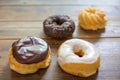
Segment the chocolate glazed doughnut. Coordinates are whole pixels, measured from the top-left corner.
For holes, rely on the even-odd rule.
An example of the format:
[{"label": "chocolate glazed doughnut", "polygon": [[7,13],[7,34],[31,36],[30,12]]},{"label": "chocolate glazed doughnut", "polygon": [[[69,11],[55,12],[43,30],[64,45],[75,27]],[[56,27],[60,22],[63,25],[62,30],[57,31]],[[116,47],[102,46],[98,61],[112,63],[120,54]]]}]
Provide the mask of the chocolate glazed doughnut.
[{"label": "chocolate glazed doughnut", "polygon": [[74,22],[69,16],[65,15],[53,15],[55,16],[51,16],[46,19],[43,23],[44,28],[42,29],[44,29],[44,33],[49,36],[54,38],[58,38],[59,39],[68,37],[72,36],[73,31],[74,33],[75,27],[75,23]]},{"label": "chocolate glazed doughnut", "polygon": [[41,68],[47,68],[50,64],[52,56],[50,46],[43,40],[39,38],[32,36],[34,37],[26,37],[17,41],[16,41],[13,43],[11,48],[10,48],[8,57],[9,59],[9,64],[11,70],[12,68],[12,70],[21,74],[29,74],[34,73],[40,69]]},{"label": "chocolate glazed doughnut", "polygon": [[39,38],[35,37],[26,37],[26,38],[19,40],[13,43],[12,48],[14,58],[19,62],[23,64],[25,64],[38,63],[40,61],[44,60],[46,58],[48,51],[48,44],[46,42]]}]

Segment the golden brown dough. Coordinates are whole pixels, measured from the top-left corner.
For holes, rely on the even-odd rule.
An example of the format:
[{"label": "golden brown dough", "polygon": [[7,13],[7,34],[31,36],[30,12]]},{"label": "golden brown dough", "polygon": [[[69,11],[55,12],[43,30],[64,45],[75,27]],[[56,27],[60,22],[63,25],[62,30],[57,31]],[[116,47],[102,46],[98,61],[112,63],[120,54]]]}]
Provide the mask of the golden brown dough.
[{"label": "golden brown dough", "polygon": [[99,9],[93,8],[87,8],[85,9],[80,11],[78,18],[79,22],[79,26],[86,30],[92,30],[103,29],[105,26],[107,21],[105,17],[105,13]]},{"label": "golden brown dough", "polygon": [[72,39],[68,40],[61,44],[58,50],[57,56],[58,62],[63,71],[64,71],[70,74],[82,77],[88,77],[96,73],[96,72],[100,65],[100,56],[97,51],[95,47],[90,43],[86,41],[79,39]]},{"label": "golden brown dough", "polygon": [[13,56],[12,49],[9,50],[9,60],[10,68],[15,71],[21,74],[28,74],[36,72],[37,70],[41,68],[45,68],[49,66],[51,59],[51,51],[49,47],[47,58],[46,56],[46,59],[38,63],[28,64],[22,64],[16,61],[16,60]]}]

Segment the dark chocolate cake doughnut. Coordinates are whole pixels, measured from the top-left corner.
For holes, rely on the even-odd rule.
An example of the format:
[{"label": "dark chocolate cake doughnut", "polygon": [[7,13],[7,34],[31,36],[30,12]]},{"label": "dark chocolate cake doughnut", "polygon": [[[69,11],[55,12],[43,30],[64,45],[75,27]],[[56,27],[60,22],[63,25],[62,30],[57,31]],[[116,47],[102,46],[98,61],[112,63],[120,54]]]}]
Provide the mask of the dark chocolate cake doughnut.
[{"label": "dark chocolate cake doughnut", "polygon": [[44,32],[45,34],[51,37],[60,39],[72,36],[73,31],[74,33],[75,27],[75,23],[74,22],[69,16],[65,15],[54,15],[49,17],[43,22],[43,26]]}]

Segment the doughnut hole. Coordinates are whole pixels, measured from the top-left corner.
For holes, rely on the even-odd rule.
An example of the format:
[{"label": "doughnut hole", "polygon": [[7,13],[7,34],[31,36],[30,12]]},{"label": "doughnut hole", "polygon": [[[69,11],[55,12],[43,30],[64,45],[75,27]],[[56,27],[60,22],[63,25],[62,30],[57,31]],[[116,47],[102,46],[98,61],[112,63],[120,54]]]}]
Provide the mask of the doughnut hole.
[{"label": "doughnut hole", "polygon": [[58,21],[54,21],[53,24],[57,25],[61,25],[62,23]]},{"label": "doughnut hole", "polygon": [[83,50],[80,50],[77,52],[74,53],[80,57],[83,57],[84,55],[84,54]]},{"label": "doughnut hole", "polygon": [[76,44],[73,48],[74,53],[80,57],[83,57],[84,56],[84,52],[81,48],[81,47],[77,45]]},{"label": "doughnut hole", "polygon": [[66,21],[70,19],[68,16],[65,16],[61,17],[63,16],[60,17],[56,16],[56,18],[53,18],[53,24],[59,25],[59,26],[65,23]]},{"label": "doughnut hole", "polygon": [[64,23],[62,21],[58,20],[57,23],[58,25],[62,25]]},{"label": "doughnut hole", "polygon": [[58,18],[58,20],[54,20],[53,23],[53,24],[57,25],[61,25],[65,22],[59,20]]}]

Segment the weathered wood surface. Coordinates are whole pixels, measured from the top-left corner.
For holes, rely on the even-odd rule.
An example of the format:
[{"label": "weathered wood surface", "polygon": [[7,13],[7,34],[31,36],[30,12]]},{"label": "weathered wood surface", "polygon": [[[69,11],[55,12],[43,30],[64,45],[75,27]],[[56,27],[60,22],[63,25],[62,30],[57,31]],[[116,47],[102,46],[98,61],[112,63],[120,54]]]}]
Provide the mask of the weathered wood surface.
[{"label": "weathered wood surface", "polygon": [[[53,1],[47,0],[0,0],[0,80],[28,80],[26,79],[33,80],[120,80],[120,0],[111,0],[113,1],[107,0],[78,0],[51,0]],[[56,56],[57,50],[61,43],[70,38],[78,38],[86,40],[94,44],[98,50],[100,55],[101,55],[101,64],[99,69],[97,73],[94,75],[87,78],[82,78],[74,76],[73,76],[62,71],[58,65]],[[11,70],[10,71],[8,60],[8,51],[14,41],[26,36],[35,36],[43,38],[50,46],[52,50],[52,61],[50,65],[47,69],[40,69],[37,73],[29,75],[21,75]],[[68,15],[74,20],[76,24],[76,28],[73,34],[73,36],[66,39],[60,40],[56,40],[49,37],[44,34],[43,29],[43,24],[44,19],[51,15],[55,15],[53,14],[64,14]],[[77,21],[79,11],[87,7],[92,7],[99,8],[105,12],[108,20],[107,24],[105,29],[96,31],[86,31],[82,29],[78,26],[78,19]]]},{"label": "weathered wood surface", "polygon": [[63,6],[57,5],[59,6],[55,5],[57,6],[36,6],[32,5],[34,6],[1,6],[0,9],[0,21],[42,21],[46,18],[51,15],[60,14],[69,15],[73,20],[77,20],[78,19],[78,15],[80,10],[88,7],[93,7],[101,9],[106,13],[106,16],[109,21],[119,21],[120,19],[120,13],[119,15],[120,10],[120,6],[110,6],[94,5],[95,6],[89,5],[73,6],[69,5]]},{"label": "weathered wood surface", "polygon": [[[43,23],[41,22],[0,22],[0,39],[4,39],[2,38],[7,39],[5,38],[10,39],[14,38],[15,39],[20,38],[26,36],[37,36],[43,38],[50,38],[46,36],[43,31]],[[77,25],[77,21],[76,24],[76,28],[74,32],[72,37],[75,38],[100,38],[104,37],[102,38],[109,37],[120,37],[120,23],[118,22],[108,22],[108,24],[107,24],[105,29],[100,30],[96,31],[87,31],[83,30],[78,26]]]},{"label": "weathered wood surface", "polygon": [[53,1],[47,0],[0,0],[0,5],[8,5],[6,6],[10,5],[14,6],[12,5],[22,5],[20,6],[27,5],[120,5],[120,1],[118,0],[113,0],[115,1],[111,0],[113,1],[107,0],[74,0],[76,1],[72,0],[51,0]]},{"label": "weathered wood surface", "polygon": [[[9,67],[7,57],[8,59],[8,52],[9,48],[13,42],[14,41],[16,40],[0,40],[0,45],[3,45],[1,49],[0,47],[0,56],[1,54],[0,63],[1,61],[0,68],[0,80],[25,80],[27,79],[32,80],[36,79],[34,80],[62,80],[60,79],[65,80],[81,80],[79,79],[86,80],[119,80],[120,78],[120,62],[119,64],[120,58],[120,53],[119,55],[120,49],[120,40],[119,38],[116,38],[112,39],[84,39],[94,44],[98,50],[100,55],[101,55],[101,65],[97,73],[97,74],[94,75],[90,77],[86,78],[81,78],[74,76],[70,75],[66,73],[61,70],[57,63],[56,56],[57,50],[59,46],[63,41],[58,41],[61,43],[55,44],[57,45],[51,45],[50,46],[52,50],[53,56],[51,64],[47,69],[42,69],[42,70],[40,69],[37,73],[29,75],[20,75],[15,72],[10,70]],[[46,40],[50,45],[51,43],[52,42],[54,44],[54,41]]]}]

